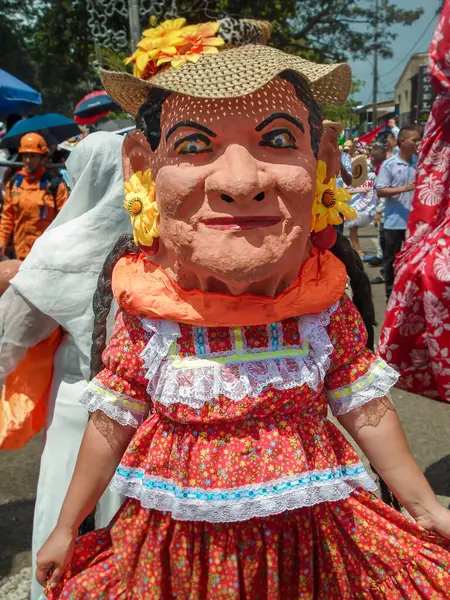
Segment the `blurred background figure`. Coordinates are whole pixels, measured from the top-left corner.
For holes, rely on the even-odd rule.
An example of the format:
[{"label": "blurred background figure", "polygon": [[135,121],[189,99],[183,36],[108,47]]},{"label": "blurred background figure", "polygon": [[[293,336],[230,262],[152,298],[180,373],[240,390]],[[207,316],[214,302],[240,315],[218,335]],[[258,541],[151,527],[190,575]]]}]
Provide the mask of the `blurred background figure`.
[{"label": "blurred background figure", "polygon": [[55,174],[50,173],[46,166],[48,155],[48,148],[44,138],[37,133],[30,133],[23,136],[19,149],[19,153],[24,166],[7,182],[0,224],[0,257],[4,256],[12,235],[15,255],[19,260],[24,260],[29,253],[35,241],[50,225],[64,205],[68,197],[68,189],[62,178]]},{"label": "blurred background figure", "polygon": [[393,154],[382,164],[376,183],[377,197],[385,199],[384,214],[384,256],[383,265],[387,300],[390,296],[394,281],[394,263],[397,255],[401,250],[405,237],[408,219],[415,188],[417,154],[421,137],[417,126],[403,126],[398,135],[399,149],[398,154]]},{"label": "blurred background figure", "polygon": [[386,157],[389,158],[398,153],[400,149],[397,143],[397,136],[392,132],[391,132],[387,134],[385,143]]}]

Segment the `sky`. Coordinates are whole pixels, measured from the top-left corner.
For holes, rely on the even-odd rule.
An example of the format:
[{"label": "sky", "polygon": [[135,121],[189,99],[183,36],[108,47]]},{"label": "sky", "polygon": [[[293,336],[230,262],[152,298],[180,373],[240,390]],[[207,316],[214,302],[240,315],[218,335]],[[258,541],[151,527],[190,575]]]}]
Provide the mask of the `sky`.
[{"label": "sky", "polygon": [[[427,52],[434,32],[438,17],[435,13],[440,5],[440,0],[395,0],[395,4],[401,9],[409,9],[424,8],[424,14],[411,26],[394,25],[391,32],[398,34],[392,45],[393,59],[379,59],[379,83],[378,100],[394,98],[395,85],[407,63],[407,58],[412,54],[420,52]],[[368,61],[360,61],[350,60],[354,79],[362,80],[365,84],[354,98],[362,104],[371,103],[373,90],[372,57],[368,56]],[[422,39],[418,42],[423,33]]]}]

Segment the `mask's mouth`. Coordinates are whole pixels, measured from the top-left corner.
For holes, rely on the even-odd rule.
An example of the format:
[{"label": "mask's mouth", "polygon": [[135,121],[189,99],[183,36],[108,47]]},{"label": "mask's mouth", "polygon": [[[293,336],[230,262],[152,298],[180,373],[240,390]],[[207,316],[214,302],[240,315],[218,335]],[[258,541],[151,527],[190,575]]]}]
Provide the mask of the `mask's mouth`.
[{"label": "mask's mouth", "polygon": [[222,230],[245,230],[269,227],[280,223],[281,218],[277,216],[258,216],[236,217],[229,216],[225,217],[220,217],[205,219],[201,221],[205,226],[211,229]]}]

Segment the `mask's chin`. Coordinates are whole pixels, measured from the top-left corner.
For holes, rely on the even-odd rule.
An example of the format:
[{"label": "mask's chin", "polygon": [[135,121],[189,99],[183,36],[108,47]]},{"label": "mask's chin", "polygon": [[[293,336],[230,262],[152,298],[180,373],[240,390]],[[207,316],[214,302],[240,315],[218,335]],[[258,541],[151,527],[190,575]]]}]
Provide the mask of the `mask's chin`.
[{"label": "mask's chin", "polygon": [[176,258],[176,277],[182,287],[194,288],[207,291],[236,294],[251,293],[261,295],[274,296],[293,283],[306,256],[307,236],[302,235],[293,239],[288,237],[277,238],[273,236],[259,246],[246,243],[238,244],[230,244],[222,243],[214,245],[194,244],[188,248],[178,247],[175,252]]}]

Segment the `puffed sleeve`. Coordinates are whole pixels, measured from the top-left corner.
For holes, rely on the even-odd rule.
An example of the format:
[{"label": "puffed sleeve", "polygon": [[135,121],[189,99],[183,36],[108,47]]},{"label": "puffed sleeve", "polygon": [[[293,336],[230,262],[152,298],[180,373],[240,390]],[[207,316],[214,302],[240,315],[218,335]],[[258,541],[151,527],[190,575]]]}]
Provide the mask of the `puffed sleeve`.
[{"label": "puffed sleeve", "polygon": [[342,415],[376,398],[380,398],[386,395],[396,382],[399,376],[386,362],[365,348],[367,337],[367,332],[357,309],[348,297],[344,296],[341,300],[338,308],[331,318],[328,333],[334,349],[329,370],[325,379],[325,386],[328,402],[334,416]]},{"label": "puffed sleeve", "polygon": [[142,327],[141,319],[119,310],[116,317],[114,328],[109,344],[102,356],[105,367],[88,385],[79,401],[91,412],[100,410],[108,416],[123,425],[138,428],[148,415],[150,408],[150,398],[146,390],[147,384],[145,377],[144,363],[141,355],[152,335]]}]

